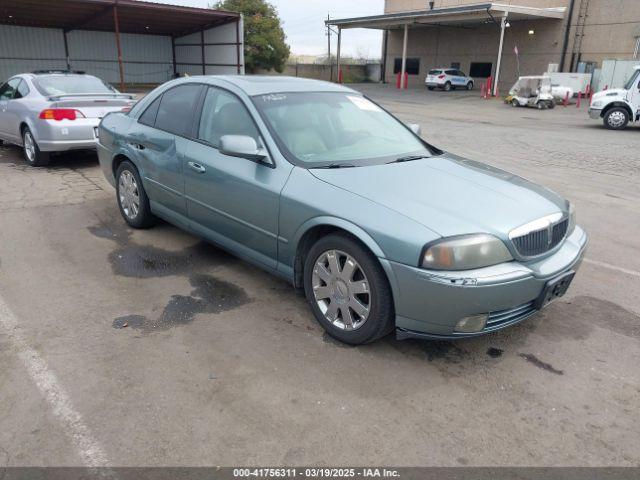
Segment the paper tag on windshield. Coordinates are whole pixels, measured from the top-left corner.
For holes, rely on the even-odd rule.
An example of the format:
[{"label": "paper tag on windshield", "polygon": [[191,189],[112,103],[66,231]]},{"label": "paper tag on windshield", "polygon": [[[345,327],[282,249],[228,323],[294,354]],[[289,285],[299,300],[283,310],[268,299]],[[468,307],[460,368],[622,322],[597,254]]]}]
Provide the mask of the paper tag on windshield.
[{"label": "paper tag on windshield", "polygon": [[370,111],[380,112],[382,110],[378,106],[373,103],[365,98],[357,96],[347,96],[348,99],[361,110]]}]

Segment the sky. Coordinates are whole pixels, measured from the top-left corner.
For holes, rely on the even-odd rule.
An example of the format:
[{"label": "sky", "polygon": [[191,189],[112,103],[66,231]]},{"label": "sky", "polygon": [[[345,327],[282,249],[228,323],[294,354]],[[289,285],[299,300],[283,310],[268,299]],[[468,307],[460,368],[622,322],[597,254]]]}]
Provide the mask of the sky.
[{"label": "sky", "polygon": [[[333,18],[346,18],[371,15],[382,14],[384,7],[384,0],[269,0],[278,10],[288,42],[294,55],[326,55],[327,49],[326,29],[324,23],[328,14]],[[342,31],[342,55],[353,56],[371,58],[380,58],[382,33],[378,30],[355,29]],[[214,0],[152,0],[157,2],[196,7],[206,7]],[[336,45],[336,36],[332,35],[332,52],[335,53]]]}]

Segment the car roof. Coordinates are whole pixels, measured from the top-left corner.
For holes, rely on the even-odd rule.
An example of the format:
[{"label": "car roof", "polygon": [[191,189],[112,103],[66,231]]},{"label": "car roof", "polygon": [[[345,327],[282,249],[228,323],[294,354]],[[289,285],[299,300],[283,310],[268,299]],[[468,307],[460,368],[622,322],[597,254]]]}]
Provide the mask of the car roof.
[{"label": "car roof", "polygon": [[296,77],[260,75],[221,75],[219,76],[211,76],[189,77],[192,80],[212,80],[217,79],[234,85],[242,90],[249,96],[260,95],[274,93],[311,92],[335,92],[356,93],[354,90],[339,84],[323,81]]}]

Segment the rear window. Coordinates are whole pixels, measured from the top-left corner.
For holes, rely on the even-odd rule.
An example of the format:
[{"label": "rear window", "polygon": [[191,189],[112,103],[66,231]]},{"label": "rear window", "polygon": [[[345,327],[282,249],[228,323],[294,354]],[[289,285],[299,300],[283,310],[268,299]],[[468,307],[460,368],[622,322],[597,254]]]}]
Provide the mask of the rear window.
[{"label": "rear window", "polygon": [[429,70],[428,74],[431,75],[438,75],[442,73],[442,70],[432,69],[434,70]]},{"label": "rear window", "polygon": [[87,75],[52,75],[48,76],[38,76],[34,81],[34,83],[41,94],[46,95],[90,94],[95,93],[116,93],[115,89],[98,78]]}]

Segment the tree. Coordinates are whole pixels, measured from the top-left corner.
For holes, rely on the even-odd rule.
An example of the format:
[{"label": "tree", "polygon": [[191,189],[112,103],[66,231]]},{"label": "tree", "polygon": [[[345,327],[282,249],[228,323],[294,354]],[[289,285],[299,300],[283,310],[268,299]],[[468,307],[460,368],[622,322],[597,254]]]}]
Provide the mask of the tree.
[{"label": "tree", "polygon": [[248,72],[252,73],[259,69],[269,70],[273,69],[281,73],[290,54],[290,49],[285,40],[285,36],[276,8],[265,0],[221,0],[214,4],[213,8],[242,13],[244,17],[245,61],[245,67]]}]

